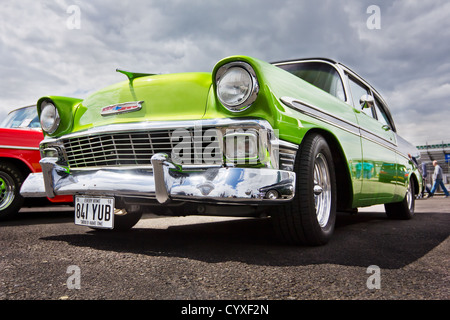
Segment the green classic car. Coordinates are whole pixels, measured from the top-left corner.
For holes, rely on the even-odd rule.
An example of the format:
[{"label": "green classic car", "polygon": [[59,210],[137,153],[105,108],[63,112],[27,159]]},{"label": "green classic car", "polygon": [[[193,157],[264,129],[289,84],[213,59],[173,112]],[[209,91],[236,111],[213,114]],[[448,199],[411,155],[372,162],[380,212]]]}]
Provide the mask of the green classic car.
[{"label": "green classic car", "polygon": [[46,138],[40,144],[42,173],[30,174],[20,191],[25,197],[75,195],[75,224],[95,228],[120,230],[132,228],[146,211],[164,215],[180,216],[194,214],[257,217],[271,217],[277,234],[285,241],[295,244],[321,245],[328,242],[334,231],[336,212],[345,211],[353,212],[359,207],[384,204],[388,217],[408,219],[414,215],[414,199],[422,187],[422,177],[411,159],[419,155],[418,150],[399,136],[385,101],[369,84],[349,68],[333,60],[320,58],[270,63],[246,56],[232,56],[219,61],[210,73],[148,74],[116,70],[127,76],[127,80],[100,90],[83,100],[56,96],[43,97],[36,104]]}]

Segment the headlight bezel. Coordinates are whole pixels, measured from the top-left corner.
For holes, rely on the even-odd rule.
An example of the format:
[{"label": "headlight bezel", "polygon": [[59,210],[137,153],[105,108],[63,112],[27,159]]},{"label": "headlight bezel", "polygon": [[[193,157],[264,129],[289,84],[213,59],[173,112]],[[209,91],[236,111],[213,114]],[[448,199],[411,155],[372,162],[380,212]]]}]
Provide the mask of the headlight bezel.
[{"label": "headlight bezel", "polygon": [[[46,133],[51,135],[52,134],[56,132],[59,127],[61,120],[58,109],[55,104],[51,101],[46,100],[41,103],[40,110],[40,123],[42,130]],[[51,124],[48,124],[44,123],[44,122],[48,116],[50,116],[53,120]],[[46,112],[52,112],[53,111],[53,115],[46,115]],[[52,108],[52,110],[51,110],[47,108]],[[46,110],[50,110],[51,111],[46,111]]]},{"label": "headlight bezel", "polygon": [[[259,91],[259,85],[256,73],[255,72],[251,65],[246,62],[242,61],[233,61],[235,62],[230,62],[223,65],[218,69],[215,75],[216,95],[220,103],[228,110],[232,112],[241,112],[247,110],[255,101],[258,95]],[[221,82],[227,74],[232,68],[240,68],[247,72],[250,78],[251,86],[249,89],[249,93],[243,101],[238,104],[229,104],[225,101],[221,99],[220,88]]]}]

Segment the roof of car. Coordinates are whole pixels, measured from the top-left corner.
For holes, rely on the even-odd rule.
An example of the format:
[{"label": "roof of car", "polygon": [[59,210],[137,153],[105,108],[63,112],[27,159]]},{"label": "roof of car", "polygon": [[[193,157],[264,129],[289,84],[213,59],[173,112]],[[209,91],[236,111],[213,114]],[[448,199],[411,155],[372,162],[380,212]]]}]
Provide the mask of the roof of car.
[{"label": "roof of car", "polygon": [[34,107],[35,109],[36,105],[27,105],[29,106],[25,106],[14,109],[8,112],[9,115],[11,113],[22,109]]},{"label": "roof of car", "polygon": [[273,62],[270,63],[273,64],[292,63],[298,62],[311,61],[323,61],[328,62],[334,64],[338,64],[342,66],[351,71],[359,76],[354,70],[346,65],[336,60],[331,58],[317,57],[311,57],[309,58],[302,58],[285,60]]},{"label": "roof of car", "polygon": [[310,58],[302,58],[285,60],[273,62],[270,63],[272,64],[276,64],[285,63],[305,61],[316,60],[320,60],[330,62],[336,64],[340,63],[335,60],[330,58],[318,57],[312,57]]}]

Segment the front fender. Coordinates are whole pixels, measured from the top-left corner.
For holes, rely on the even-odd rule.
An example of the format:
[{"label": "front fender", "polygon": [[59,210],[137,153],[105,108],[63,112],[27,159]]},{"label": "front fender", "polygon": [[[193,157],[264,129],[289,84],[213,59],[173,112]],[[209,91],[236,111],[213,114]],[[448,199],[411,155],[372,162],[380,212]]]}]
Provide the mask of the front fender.
[{"label": "front fender", "polygon": [[[79,105],[83,100],[81,99],[67,97],[55,96],[46,96],[39,99],[37,103],[37,109],[39,117],[41,116],[41,107],[43,103],[47,101],[53,103],[57,109],[61,119],[59,127],[51,136],[58,136],[70,133],[73,127],[73,121],[74,115]],[[45,137],[49,134],[44,133]]]}]

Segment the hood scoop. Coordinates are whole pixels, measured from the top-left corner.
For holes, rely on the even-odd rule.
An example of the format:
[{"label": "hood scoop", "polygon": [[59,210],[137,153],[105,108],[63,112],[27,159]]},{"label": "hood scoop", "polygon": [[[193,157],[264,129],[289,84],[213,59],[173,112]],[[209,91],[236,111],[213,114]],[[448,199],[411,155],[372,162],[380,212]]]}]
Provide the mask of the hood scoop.
[{"label": "hood scoop", "polygon": [[115,69],[117,70],[115,71],[123,74],[126,75],[129,80],[130,84],[132,84],[134,79],[141,77],[150,76],[156,75],[157,74],[143,73],[139,73],[127,71],[119,69]]}]

